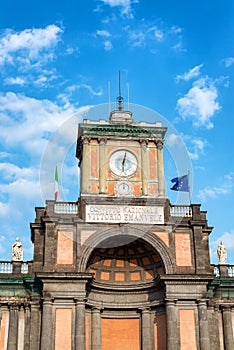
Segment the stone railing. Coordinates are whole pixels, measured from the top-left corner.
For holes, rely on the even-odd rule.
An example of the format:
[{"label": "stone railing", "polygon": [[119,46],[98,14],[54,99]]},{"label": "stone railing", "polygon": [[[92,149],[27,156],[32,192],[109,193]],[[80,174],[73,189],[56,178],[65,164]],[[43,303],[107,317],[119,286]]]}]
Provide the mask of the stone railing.
[{"label": "stone railing", "polygon": [[224,264],[220,264],[218,265],[212,265],[215,277],[229,277],[234,278],[234,265]]},{"label": "stone railing", "polygon": [[170,215],[176,217],[192,217],[192,208],[191,206],[179,205],[172,205],[170,208]]},{"label": "stone railing", "polygon": [[0,261],[0,274],[3,273],[9,274],[12,273],[17,273],[28,274],[30,269],[31,262],[15,261]]},{"label": "stone railing", "polygon": [[59,214],[71,214],[75,215],[78,214],[78,207],[77,203],[71,202],[55,202],[54,205],[54,213]]}]

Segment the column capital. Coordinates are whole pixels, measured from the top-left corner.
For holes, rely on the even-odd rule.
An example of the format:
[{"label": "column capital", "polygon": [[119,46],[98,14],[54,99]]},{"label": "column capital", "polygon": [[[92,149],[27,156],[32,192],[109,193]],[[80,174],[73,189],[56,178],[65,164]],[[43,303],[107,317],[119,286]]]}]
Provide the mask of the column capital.
[{"label": "column capital", "polygon": [[148,143],[148,140],[144,139],[139,139],[139,144],[140,142],[141,146],[143,146],[147,147]]},{"label": "column capital", "polygon": [[10,302],[9,304],[8,302],[8,307],[10,311],[16,310],[17,311],[20,309],[21,305],[20,303],[16,302]]},{"label": "column capital", "polygon": [[82,137],[82,143],[85,144],[89,144],[91,139],[91,138],[85,135],[83,136]]},{"label": "column capital", "polygon": [[23,304],[23,307],[25,311],[30,309],[31,308],[31,304],[28,302],[27,302]]},{"label": "column capital", "polygon": [[75,296],[74,301],[76,305],[81,304],[83,305],[84,304],[87,302],[87,298],[76,298]]},{"label": "column capital", "polygon": [[161,139],[157,139],[156,141],[156,145],[158,149],[162,149],[163,147],[164,141]]},{"label": "column capital", "polygon": [[209,299],[197,299],[196,302],[198,306],[203,306],[201,305],[207,306],[208,300]]},{"label": "column capital", "polygon": [[98,137],[98,139],[97,139],[99,144],[106,144],[107,142],[107,138],[105,137]]},{"label": "column capital", "polygon": [[232,308],[232,305],[221,305],[221,310],[224,312],[231,312]]},{"label": "column capital", "polygon": [[151,311],[151,307],[149,306],[145,306],[147,307],[139,308],[139,309],[143,315],[144,312],[145,313],[150,313]]},{"label": "column capital", "polygon": [[104,308],[100,306],[94,306],[91,308],[91,312],[94,313],[101,313],[102,312]]},{"label": "column capital", "polygon": [[43,304],[53,304],[54,300],[54,298],[46,296],[45,296],[42,298]]}]

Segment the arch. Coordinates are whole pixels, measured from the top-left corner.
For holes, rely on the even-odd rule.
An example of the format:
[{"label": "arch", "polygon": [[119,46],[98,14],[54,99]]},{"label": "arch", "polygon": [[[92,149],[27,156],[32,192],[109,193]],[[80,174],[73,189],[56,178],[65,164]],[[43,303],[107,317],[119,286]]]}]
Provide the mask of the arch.
[{"label": "arch", "polygon": [[157,252],[160,257],[163,264],[164,268],[166,274],[174,274],[174,267],[173,260],[168,249],[163,241],[151,232],[147,232],[135,227],[128,225],[126,228],[125,226],[121,227],[108,229],[104,231],[94,233],[85,241],[83,246],[81,250],[80,258],[78,266],[78,272],[86,272],[86,268],[90,257],[92,253],[95,248],[101,248],[105,246],[101,245],[108,240],[110,242],[111,237],[113,245],[109,247],[125,244],[130,241],[133,241],[140,238],[151,245]]}]

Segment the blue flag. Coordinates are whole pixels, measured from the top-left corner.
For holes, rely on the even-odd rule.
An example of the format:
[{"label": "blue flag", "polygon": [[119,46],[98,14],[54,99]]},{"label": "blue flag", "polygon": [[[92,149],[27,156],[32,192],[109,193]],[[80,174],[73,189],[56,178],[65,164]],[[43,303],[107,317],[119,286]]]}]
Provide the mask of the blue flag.
[{"label": "blue flag", "polygon": [[189,182],[188,175],[183,175],[185,176],[178,177],[171,179],[171,182],[175,184],[169,189],[176,191],[190,192],[189,191]]}]

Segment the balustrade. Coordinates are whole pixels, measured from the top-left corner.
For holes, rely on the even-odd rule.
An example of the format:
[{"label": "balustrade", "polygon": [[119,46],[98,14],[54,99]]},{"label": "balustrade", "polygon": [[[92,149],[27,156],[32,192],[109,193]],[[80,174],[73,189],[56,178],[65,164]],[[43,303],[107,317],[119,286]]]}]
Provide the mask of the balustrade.
[{"label": "balustrade", "polygon": [[172,205],[170,209],[170,214],[171,216],[180,217],[192,217],[192,210],[191,206],[177,205]]},{"label": "balustrade", "polygon": [[78,213],[78,207],[77,203],[61,202],[56,202],[54,205],[54,213],[59,214],[72,214],[74,215]]}]

